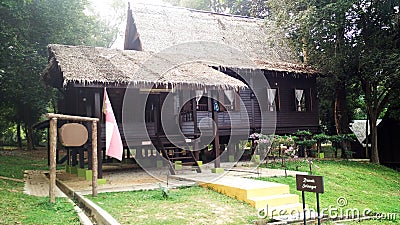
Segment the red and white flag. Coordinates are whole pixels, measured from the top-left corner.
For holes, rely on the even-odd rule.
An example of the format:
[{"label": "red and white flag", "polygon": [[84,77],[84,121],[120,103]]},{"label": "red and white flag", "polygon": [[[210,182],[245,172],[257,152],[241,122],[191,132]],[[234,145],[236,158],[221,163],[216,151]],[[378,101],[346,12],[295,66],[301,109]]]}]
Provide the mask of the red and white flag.
[{"label": "red and white flag", "polygon": [[103,114],[104,113],[105,114],[105,118],[106,138],[106,155],[117,159],[121,161],[122,160],[123,150],[123,146],[120,134],[118,127],[117,122],[114,115],[110,100],[109,101],[108,95],[106,89],[104,89]]}]

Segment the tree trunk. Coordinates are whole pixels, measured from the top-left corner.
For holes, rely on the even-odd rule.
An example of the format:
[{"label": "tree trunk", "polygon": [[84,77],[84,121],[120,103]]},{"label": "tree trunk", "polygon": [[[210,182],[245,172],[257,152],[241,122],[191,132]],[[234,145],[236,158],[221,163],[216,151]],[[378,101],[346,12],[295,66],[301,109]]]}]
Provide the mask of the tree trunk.
[{"label": "tree trunk", "polygon": [[17,146],[19,150],[22,150],[22,144],[21,129],[21,125],[19,121],[17,124]]},{"label": "tree trunk", "polygon": [[370,116],[370,127],[371,145],[371,162],[380,164],[379,157],[378,147],[377,130],[377,116]]},{"label": "tree trunk", "polygon": [[26,126],[26,130],[27,146],[27,150],[33,150],[33,130],[32,125],[28,125]]},{"label": "tree trunk", "polygon": [[[346,84],[344,81],[340,80],[336,82],[335,87],[335,101],[334,112],[336,131],[338,135],[341,135],[350,133],[348,113],[346,94]],[[347,152],[350,144],[349,141],[345,141],[342,141],[341,145],[342,155],[341,153],[342,158],[347,158]]]}]

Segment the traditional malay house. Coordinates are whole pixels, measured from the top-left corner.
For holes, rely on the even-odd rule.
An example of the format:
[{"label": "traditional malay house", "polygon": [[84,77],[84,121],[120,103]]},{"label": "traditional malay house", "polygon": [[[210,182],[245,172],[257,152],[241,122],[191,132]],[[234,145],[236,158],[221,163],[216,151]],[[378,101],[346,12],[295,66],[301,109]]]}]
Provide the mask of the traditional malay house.
[{"label": "traditional malay house", "polygon": [[[49,45],[49,63],[43,75],[44,81],[49,85],[59,90],[63,97],[58,104],[58,113],[102,118],[103,92],[106,87],[117,119],[126,151],[123,157],[146,163],[164,158],[169,163],[171,174],[175,172],[171,162],[182,161],[183,165],[198,165],[197,160],[211,161],[222,152],[232,155],[239,150],[238,140],[245,139],[253,132],[288,134],[301,130],[319,131],[318,102],[316,90],[316,72],[298,63],[291,49],[286,45],[283,34],[272,24],[259,19],[206,12],[181,8],[136,4],[128,12],[128,21],[125,48],[134,50],[123,50],[82,46]],[[99,146],[104,146],[104,129],[99,125]],[[99,147],[99,166],[105,159],[104,148]],[[207,150],[213,145],[212,151]]]}]

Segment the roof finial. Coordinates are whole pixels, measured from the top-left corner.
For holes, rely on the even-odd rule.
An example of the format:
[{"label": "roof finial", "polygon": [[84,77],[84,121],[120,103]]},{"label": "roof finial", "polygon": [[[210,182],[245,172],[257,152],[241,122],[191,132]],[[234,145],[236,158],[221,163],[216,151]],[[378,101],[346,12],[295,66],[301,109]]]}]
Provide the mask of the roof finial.
[{"label": "roof finial", "polygon": [[128,2],[128,10],[130,10],[130,2]]}]

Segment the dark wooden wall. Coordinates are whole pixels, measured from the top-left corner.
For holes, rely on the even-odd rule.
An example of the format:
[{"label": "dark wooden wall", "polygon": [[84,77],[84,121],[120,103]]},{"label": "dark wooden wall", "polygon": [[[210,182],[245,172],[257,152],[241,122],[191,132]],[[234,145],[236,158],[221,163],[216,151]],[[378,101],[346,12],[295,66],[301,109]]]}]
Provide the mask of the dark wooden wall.
[{"label": "dark wooden wall", "polygon": [[[276,88],[278,97],[277,110],[276,112],[264,111],[266,115],[276,116],[276,134],[290,134],[300,130],[309,130],[312,132],[318,132],[319,128],[318,102],[316,86],[316,77],[306,74],[297,74],[282,72],[266,71],[262,71],[257,74],[263,74],[267,80],[270,88]],[[260,93],[264,98],[257,99],[252,93],[251,89],[240,90],[240,96],[248,113],[251,126],[255,131],[259,131],[261,124],[261,110],[265,110],[267,103],[266,99],[268,86],[263,87],[257,87],[262,89]],[[307,111],[296,111],[295,89],[301,89],[305,90],[306,103]],[[250,82],[258,82],[252,80],[253,78],[246,76],[250,76],[248,71],[236,71],[228,70],[222,72],[241,80],[247,84],[246,80]],[[267,119],[267,122],[262,125],[268,127],[273,127],[275,120]],[[238,73],[245,74],[240,76]]]},{"label": "dark wooden wall", "polygon": [[[288,73],[263,71],[263,75],[267,78],[270,87],[278,90],[278,107],[276,112],[271,112],[267,111],[267,87],[261,86],[259,91],[260,99],[255,98],[251,89],[243,89],[239,91],[240,97],[244,104],[240,111],[218,112],[218,125],[220,129],[220,136],[230,135],[231,129],[241,134],[247,127],[251,128],[250,132],[259,132],[261,127],[261,109],[267,116],[267,122],[262,125],[272,129],[276,126],[276,134],[290,134],[300,130],[309,130],[313,132],[317,132],[319,127],[318,112],[318,102],[316,88],[316,80],[315,76],[305,75],[299,75]],[[101,106],[103,99],[103,88],[97,87],[75,87],[71,86],[66,89],[63,104],[60,104],[61,113],[73,115],[90,116],[95,116],[96,108],[95,110],[94,97],[95,93],[101,96]],[[122,123],[122,111],[125,89],[121,87],[109,87],[107,91],[114,110],[114,113],[118,122]],[[296,111],[295,89],[305,89],[307,111]],[[192,134],[196,133],[194,129],[194,121],[185,121],[180,123],[182,131],[187,134]],[[199,127],[202,118],[207,117],[211,118],[211,111],[197,111],[197,123]],[[147,128],[149,135],[156,135],[156,129],[161,126],[148,121]],[[166,93],[162,93],[151,97],[162,102],[165,97]],[[242,115],[246,109],[249,121],[246,121]],[[241,78],[231,72],[227,72],[227,74],[235,77],[241,80]],[[206,127],[203,126],[204,129],[211,129],[211,123]],[[146,104],[143,98],[138,105]],[[270,119],[276,115],[276,119]]]},{"label": "dark wooden wall", "polygon": [[400,139],[398,138],[400,135],[400,121],[393,119],[385,117],[378,126],[378,146],[380,163],[393,167],[400,168]]},{"label": "dark wooden wall", "polygon": [[[284,74],[270,74],[272,73],[266,75],[269,83],[272,88],[278,88],[279,92],[279,109],[277,112],[277,126],[276,133],[292,133],[298,130],[309,130],[317,133],[319,125],[318,108],[318,103],[316,85],[316,78],[304,75]],[[296,111],[295,89],[302,89],[305,91],[306,103],[306,111]]]}]

